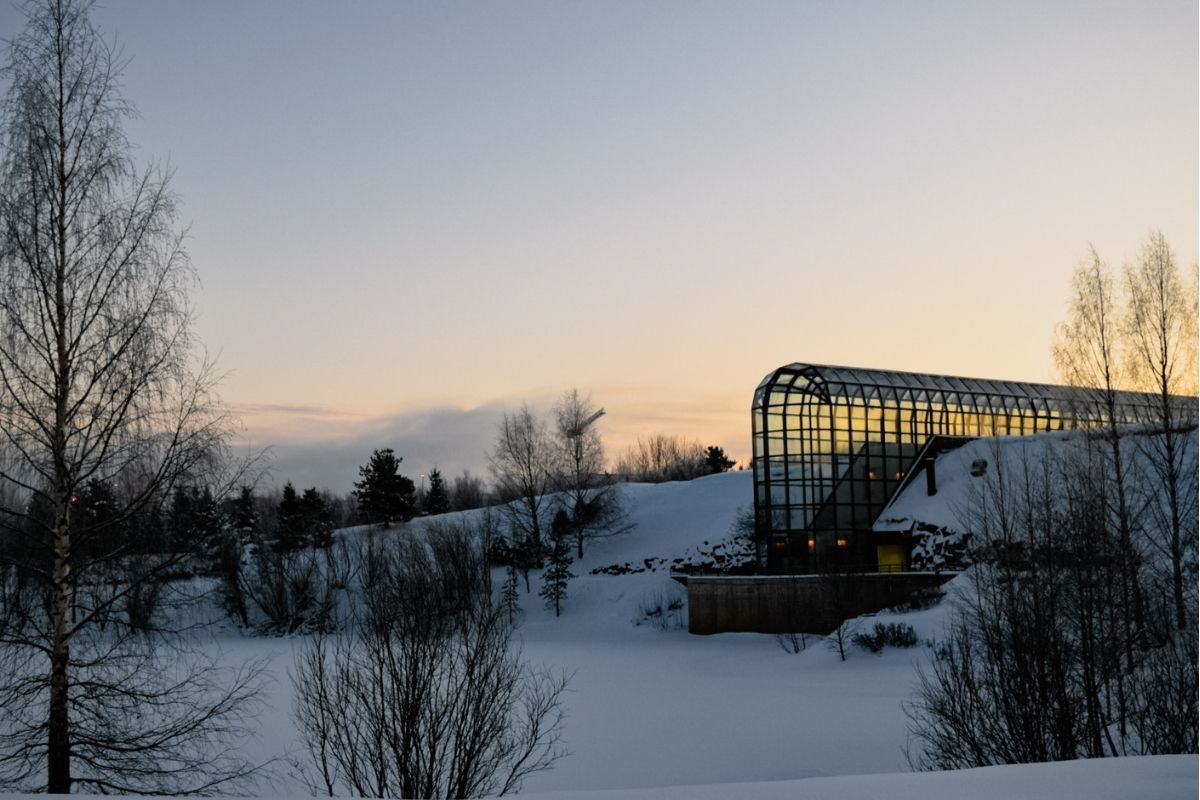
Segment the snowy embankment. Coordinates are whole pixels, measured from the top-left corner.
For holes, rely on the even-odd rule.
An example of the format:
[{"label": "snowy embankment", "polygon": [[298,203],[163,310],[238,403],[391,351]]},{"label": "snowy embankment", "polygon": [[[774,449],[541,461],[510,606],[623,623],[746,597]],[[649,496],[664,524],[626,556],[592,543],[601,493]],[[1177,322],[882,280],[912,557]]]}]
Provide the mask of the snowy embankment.
[{"label": "snowy embankment", "polygon": [[782,800],[789,797],[810,800],[967,800],[1151,800],[1168,800],[1197,797],[1197,757],[1183,755],[1091,760],[983,768],[955,771],[846,776],[786,781],[684,786],[634,790],[530,794],[529,798],[568,798],[575,800],[722,800],[729,797],[744,800]]},{"label": "snowy embankment", "polygon": [[[900,773],[816,778],[782,781],[691,785],[639,789],[529,793],[530,800],[710,800],[782,800],[793,797],[808,800],[957,800],[1124,800],[1190,800],[1197,796],[1197,760],[1195,756],[1155,756],[1136,758],[1085,760],[940,772]],[[0,800],[37,800],[45,795],[0,793]],[[261,800],[275,800],[264,795]]]}]

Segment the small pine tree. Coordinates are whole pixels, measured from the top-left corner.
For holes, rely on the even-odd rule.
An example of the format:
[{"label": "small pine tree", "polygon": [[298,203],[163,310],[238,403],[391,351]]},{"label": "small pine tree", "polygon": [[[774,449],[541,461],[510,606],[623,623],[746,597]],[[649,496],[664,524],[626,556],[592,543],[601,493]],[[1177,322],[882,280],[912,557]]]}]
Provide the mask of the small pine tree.
[{"label": "small pine tree", "polygon": [[718,446],[708,446],[705,452],[705,462],[708,469],[711,474],[719,474],[731,469],[737,462],[727,457],[722,447]]},{"label": "small pine tree", "polygon": [[576,576],[568,570],[572,560],[568,538],[572,527],[570,520],[565,512],[560,509],[554,518],[551,529],[551,547],[546,567],[542,576],[542,587],[538,593],[544,600],[547,608],[553,607],[556,617],[560,616],[562,601],[566,599],[568,580]]},{"label": "small pine tree", "polygon": [[171,547],[174,552],[181,553],[191,552],[206,557],[210,562],[216,559],[220,543],[220,536],[227,523],[220,512],[209,488],[177,486],[173,495],[170,513]]},{"label": "small pine tree", "polygon": [[515,556],[513,547],[504,536],[498,535],[491,539],[488,545],[487,554],[487,560],[490,565],[501,566],[511,566],[515,565]]},{"label": "small pine tree", "polygon": [[293,485],[289,481],[284,488],[282,498],[278,507],[278,525],[276,549],[280,551],[296,550],[304,547],[307,543],[305,533],[305,523],[303,511],[300,500]]},{"label": "small pine tree", "polygon": [[530,581],[530,571],[537,565],[540,555],[540,546],[527,536],[518,538],[519,534],[515,530],[510,532],[512,561],[516,569],[520,571],[523,577],[526,593],[531,592]]},{"label": "small pine tree", "polygon": [[196,490],[193,514],[195,529],[197,533],[196,546],[205,559],[210,568],[218,561],[223,538],[229,527],[228,519],[222,512],[213,495],[210,487],[206,486],[201,490]]},{"label": "small pine tree", "polygon": [[90,552],[101,553],[112,552],[127,547],[125,526],[116,511],[119,506],[113,487],[107,482],[93,479],[75,497],[72,513],[78,524],[80,544]]},{"label": "small pine tree", "polygon": [[261,525],[252,488],[248,486],[243,486],[239,496],[234,502],[232,512],[233,529],[237,532],[242,545],[248,543],[256,538],[260,531]]},{"label": "small pine tree", "polygon": [[332,544],[332,537],[333,523],[324,498],[314,486],[304,491],[300,501],[301,514],[305,533],[308,539],[315,547],[326,548]]},{"label": "small pine tree", "polygon": [[360,468],[361,480],[355,483],[354,495],[357,499],[359,512],[365,522],[370,524],[381,523],[386,527],[396,521],[406,521],[412,518],[415,508],[415,486],[412,480],[398,473],[402,458],[397,458],[391,448],[375,449],[368,463]]},{"label": "small pine tree", "polygon": [[450,510],[450,504],[449,495],[443,478],[439,470],[435,467],[429,472],[429,488],[425,498],[424,511],[429,515],[444,514]]},{"label": "small pine tree", "polygon": [[501,600],[502,607],[506,613],[509,623],[513,625],[520,611],[517,566],[510,562],[506,570],[506,578],[502,589]]},{"label": "small pine tree", "polygon": [[185,552],[189,549],[192,537],[192,495],[187,486],[177,485],[174,490],[168,517],[168,521],[170,540],[170,551],[175,552]]}]

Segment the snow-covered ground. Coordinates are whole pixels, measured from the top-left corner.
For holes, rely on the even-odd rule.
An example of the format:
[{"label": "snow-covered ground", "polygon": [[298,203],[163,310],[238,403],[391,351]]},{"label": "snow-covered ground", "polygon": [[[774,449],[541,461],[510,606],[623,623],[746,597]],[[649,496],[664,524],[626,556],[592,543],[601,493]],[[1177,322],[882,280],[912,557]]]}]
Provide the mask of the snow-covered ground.
[{"label": "snow-covered ground", "polygon": [[[907,721],[902,706],[911,696],[918,665],[928,658],[926,645],[907,650],[889,649],[878,655],[853,649],[845,663],[816,636],[801,654],[786,653],[774,636],[756,634],[688,635],[685,611],[665,619],[643,620],[643,610],[686,595],[669,575],[672,558],[694,556],[729,538],[737,515],[752,503],[752,474],[736,472],[680,483],[622,487],[630,530],[588,543],[583,561],[576,564],[561,618],[543,607],[534,573],[530,593],[521,593],[523,620],[518,634],[526,659],[572,672],[564,743],[572,754],[525,783],[526,793],[610,790],[598,796],[626,796],[635,788],[645,797],[699,796],[703,784],[709,796],[789,796],[802,791],[821,797],[918,796],[933,788],[947,796],[978,797],[977,788],[994,782],[1013,789],[994,796],[1029,796],[1025,788],[1071,784],[1079,766],[1045,778],[1032,767],[1009,773],[974,771],[938,779],[923,775],[830,779],[826,777],[906,772]],[[261,756],[298,757],[291,718],[291,690],[287,672],[298,640],[248,637],[230,629],[223,643],[232,654],[267,654],[276,678],[270,709],[262,716]],[[1114,784],[1110,768],[1092,781],[1089,797],[1173,796],[1182,781],[1195,796],[1195,759],[1182,759],[1159,784],[1156,771],[1129,767],[1128,778]],[[924,642],[940,635],[945,605],[903,615]],[[304,789],[286,766],[264,791],[290,794]],[[623,575],[591,574],[593,569],[618,564],[645,570]],[[1142,792],[1151,783],[1166,793]],[[792,782],[820,777],[817,783]]]},{"label": "snow-covered ground", "polygon": [[[565,743],[571,753],[550,771],[529,778],[523,790],[543,796],[664,798],[691,797],[967,798],[1018,797],[1157,798],[1196,796],[1196,758],[1180,757],[1020,767],[933,774],[906,774],[907,720],[902,710],[912,691],[918,665],[928,658],[928,645],[876,655],[854,649],[844,663],[815,636],[801,654],[786,653],[774,636],[756,634],[688,635],[685,615],[643,621],[642,610],[686,595],[667,571],[672,558],[693,556],[729,537],[737,514],[751,503],[751,473],[734,472],[683,483],[625,486],[622,491],[632,529],[588,544],[584,559],[571,567],[575,574],[561,618],[543,608],[534,573],[531,592],[520,594],[524,617],[518,634],[526,659],[571,672]],[[211,642],[231,664],[253,657],[266,659],[273,679],[251,754],[262,760],[274,758],[273,779],[259,785],[264,798],[306,794],[291,760],[303,758],[294,735],[289,668],[303,639],[253,636],[225,624]],[[903,615],[925,642],[939,635],[947,608],[943,605]],[[623,575],[590,574],[594,568],[624,563],[645,570]],[[386,535],[406,535],[403,527]]]},{"label": "snow-covered ground", "polygon": [[[941,772],[901,773],[788,780],[692,785],[637,789],[530,793],[523,795],[531,800],[701,800],[783,800],[788,797],[815,800],[1053,800],[1191,800],[1197,796],[1197,761],[1195,756],[1158,756],[1152,757],[1063,762]],[[36,800],[44,795],[0,795],[1,800]]]},{"label": "snow-covered ground", "polygon": [[[855,650],[844,663],[816,637],[808,637],[809,649],[796,655],[785,651],[774,636],[757,634],[688,635],[685,609],[664,619],[643,620],[643,609],[686,597],[684,589],[669,576],[669,560],[706,551],[729,537],[738,513],[751,503],[751,473],[735,472],[686,482],[622,487],[630,531],[588,543],[583,561],[571,565],[575,574],[561,618],[544,609],[535,572],[528,595],[521,586],[523,618],[518,635],[526,659],[573,673],[567,700],[566,746],[572,754],[525,783],[525,791],[605,790],[786,780],[822,776],[905,771],[907,722],[901,707],[911,693],[916,663],[927,657],[924,647],[873,654]],[[262,716],[263,735],[257,745],[263,758],[294,747],[288,670],[299,639],[248,637],[229,629],[223,643],[232,654],[267,656],[277,680],[269,708]],[[936,608],[906,616],[924,639],[937,635],[943,611]],[[270,791],[300,791],[292,770],[283,769]],[[590,574],[594,568],[625,564],[645,571],[619,575]]]},{"label": "snow-covered ground", "polygon": [[1158,756],[1152,757],[1063,762],[937,772],[828,777],[771,782],[713,784],[616,791],[560,793],[538,793],[529,797],[577,800],[700,800],[782,800],[789,797],[810,800],[1031,800],[1193,800],[1197,795],[1197,760],[1195,756]]}]

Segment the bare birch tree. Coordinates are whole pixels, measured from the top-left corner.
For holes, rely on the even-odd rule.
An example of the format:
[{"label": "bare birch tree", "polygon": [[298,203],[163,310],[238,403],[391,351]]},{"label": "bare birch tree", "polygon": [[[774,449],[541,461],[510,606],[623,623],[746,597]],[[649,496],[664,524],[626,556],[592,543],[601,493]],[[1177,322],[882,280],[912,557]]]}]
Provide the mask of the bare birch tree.
[{"label": "bare birch tree", "polygon": [[163,500],[181,481],[201,482],[219,450],[228,421],[214,400],[212,370],[193,356],[188,293],[193,277],[176,223],[176,202],[161,171],[136,169],[121,124],[133,111],[119,92],[119,67],[112,48],[90,22],[86,0],[39,0],[25,5],[26,29],[10,43],[0,165],[0,452],[0,498],[0,661],[0,786],[65,793],[75,789],[122,792],[210,790],[247,771],[246,764],[226,742],[252,692],[250,674],[226,675],[204,660],[165,652],[137,628],[130,603],[176,568],[185,554],[132,553],[127,537],[104,536],[82,524],[74,506],[88,485],[113,486],[109,523],[128,522]]},{"label": "bare birch tree", "polygon": [[1081,411],[1095,417],[1106,434],[1110,458],[1105,474],[1112,483],[1111,497],[1124,565],[1119,577],[1121,608],[1123,612],[1126,669],[1133,670],[1135,632],[1141,612],[1141,599],[1135,596],[1138,557],[1133,544],[1133,521],[1130,508],[1127,468],[1128,453],[1123,452],[1119,409],[1121,389],[1128,386],[1121,332],[1121,311],[1115,294],[1111,270],[1092,246],[1087,259],[1074,270],[1068,318],[1059,328],[1052,354],[1066,383],[1088,390],[1088,408]]},{"label": "bare birch tree", "polygon": [[1197,344],[1196,339],[1197,309],[1195,279],[1185,283],[1168,242],[1160,232],[1150,233],[1135,262],[1125,267],[1127,302],[1126,336],[1129,370],[1140,389],[1154,393],[1156,400],[1145,422],[1160,435],[1139,438],[1150,449],[1144,454],[1154,474],[1147,479],[1154,491],[1148,492],[1147,503],[1155,534],[1150,540],[1169,563],[1176,627],[1181,630],[1196,623],[1188,620],[1185,583],[1195,583],[1195,576],[1185,574],[1196,562],[1196,494],[1197,472],[1194,452],[1186,446],[1185,438],[1197,425],[1195,402],[1180,402],[1179,395],[1196,393]]},{"label": "bare birch tree", "polygon": [[620,523],[622,516],[619,493],[611,478],[605,472],[604,446],[595,422],[606,412],[594,405],[589,398],[573,388],[564,393],[554,410],[554,442],[556,454],[555,486],[563,494],[576,547],[576,558],[583,558],[584,540],[614,530]]},{"label": "bare birch tree", "polygon": [[503,508],[513,532],[522,537],[531,557],[532,565],[540,568],[543,562],[544,547],[542,535],[547,504],[551,502],[553,455],[551,444],[544,425],[526,404],[519,411],[503,415],[490,463],[497,494],[505,504]]}]

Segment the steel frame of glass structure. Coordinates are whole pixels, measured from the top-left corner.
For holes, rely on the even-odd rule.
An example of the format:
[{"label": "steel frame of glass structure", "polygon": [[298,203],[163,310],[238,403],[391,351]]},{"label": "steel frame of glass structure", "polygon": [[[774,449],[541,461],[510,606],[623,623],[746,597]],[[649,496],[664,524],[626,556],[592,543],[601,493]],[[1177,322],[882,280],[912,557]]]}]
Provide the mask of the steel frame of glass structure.
[{"label": "steel frame of glass structure", "polygon": [[[1022,435],[1070,428],[1095,427],[1103,423],[1095,390],[1053,385],[794,363],[774,370],[757,386],[752,407],[756,529],[760,532],[759,565],[771,573],[805,573],[832,570],[872,571],[905,568],[909,546],[907,533],[884,534],[872,532],[873,523],[902,482],[931,452],[972,438],[997,435]],[[1135,422],[1154,396],[1124,391],[1119,394],[1118,421]]]}]

